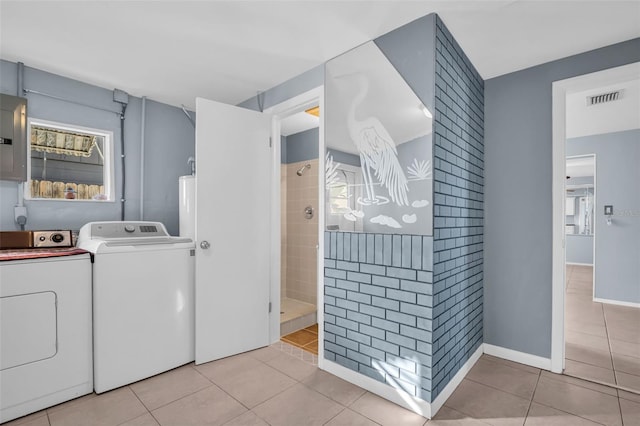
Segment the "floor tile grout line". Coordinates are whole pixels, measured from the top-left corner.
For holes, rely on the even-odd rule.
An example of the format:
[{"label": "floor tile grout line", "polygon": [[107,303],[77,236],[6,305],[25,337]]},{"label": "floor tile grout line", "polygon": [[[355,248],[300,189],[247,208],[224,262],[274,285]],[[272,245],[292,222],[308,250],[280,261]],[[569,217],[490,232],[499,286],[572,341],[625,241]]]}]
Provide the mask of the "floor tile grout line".
[{"label": "floor tile grout line", "polygon": [[325,425],[331,421],[338,416],[348,408],[343,406],[341,407],[344,407],[340,411],[325,422],[322,424]]},{"label": "floor tile grout line", "polygon": [[[215,382],[210,378],[202,373],[197,369],[195,365],[191,367],[198,372],[203,377],[210,382],[210,385],[203,388],[190,393],[189,394],[154,409],[154,411],[162,407],[164,407],[170,404],[178,401],[190,396],[194,395],[194,394],[209,388],[212,386],[216,387],[228,396],[248,410],[252,410],[244,404],[226,391],[223,387]],[[256,359],[252,357],[255,361],[263,362]],[[217,361],[210,361],[215,363]]]},{"label": "floor tile grout line", "polygon": [[555,407],[549,405],[538,401],[534,401],[535,403],[554,410],[559,411],[566,414],[586,420],[593,423],[605,426],[610,426],[606,424],[598,422],[598,421],[584,417],[581,415],[572,413],[559,408]]},{"label": "floor tile grout line", "polygon": [[207,379],[210,383],[210,384],[202,388],[189,393],[182,396],[174,400],[170,401],[155,408],[151,409],[149,409],[143,402],[143,406],[147,409],[149,413],[153,415],[152,411],[155,411],[159,409],[167,406],[173,403],[181,400],[188,397],[192,396],[197,393],[213,386],[215,386],[222,390],[223,390],[221,387],[214,383],[209,379],[207,377]]},{"label": "floor tile grout line", "polygon": [[618,394],[617,400],[618,404],[618,406],[620,414],[620,418],[622,426],[624,426],[625,423],[624,418],[622,414],[622,409],[620,399],[619,392],[617,392]]},{"label": "floor tile grout line", "polygon": [[[590,367],[594,367],[604,369],[612,372],[613,373],[614,371],[615,370],[604,367],[600,366],[602,365],[597,365],[587,362],[579,360],[573,359],[574,358],[565,357],[565,360],[573,361],[572,362],[586,365]],[[578,377],[576,376],[571,376],[574,377]]]},{"label": "floor tile grout line", "polygon": [[[526,398],[522,396],[491,385],[472,379],[468,377],[464,377],[464,379],[487,387],[507,394],[513,396],[515,396],[521,399],[526,400]],[[535,392],[535,387],[534,389],[534,394]],[[531,374],[533,373],[528,373]]]},{"label": "floor tile grout line", "polygon": [[536,381],[534,388],[529,401],[529,405],[525,414],[523,424],[527,422],[526,421],[528,417],[531,410],[531,409],[535,395],[541,376],[541,372],[539,372]]},{"label": "floor tile grout line", "polygon": [[[562,374],[567,376],[576,378],[612,388],[613,389],[620,389],[620,385],[618,383],[617,373],[613,359],[613,353],[611,345],[611,339],[609,336],[609,328],[606,320],[607,316],[605,306],[605,304],[591,301],[591,303],[596,304],[601,308],[605,331],[608,351],[615,383],[612,384],[599,381],[592,378],[587,378],[575,375],[571,375],[564,372]],[[593,296],[593,276],[590,281],[592,286],[591,295],[591,300]],[[567,278],[567,290],[569,287],[572,279]],[[591,366],[593,365],[591,364],[575,360],[571,360],[580,363]],[[588,333],[581,333],[577,333],[591,335]],[[565,355],[565,359],[570,359]],[[593,366],[596,367],[605,368],[598,366]],[[566,318],[565,320],[565,327],[566,325]],[[566,337],[565,339],[565,346],[566,344]],[[599,349],[594,347],[593,349]]]},{"label": "floor tile grout line", "polygon": [[600,304],[602,311],[602,313],[605,325],[605,331],[607,339],[607,343],[609,352],[609,355],[612,367],[614,377],[614,381],[615,385],[618,385],[618,381],[616,371],[616,369],[613,358],[613,353],[611,345],[611,341],[609,335],[609,329],[607,323],[607,318],[606,311],[604,307],[604,304]]},{"label": "floor tile grout line", "polygon": [[[141,380],[128,385],[125,385],[133,392],[136,397],[154,418],[152,411],[154,411],[190,396],[191,396],[212,386],[215,386],[224,391],[220,386],[215,383],[209,378],[203,374],[193,365],[189,364],[184,365],[190,367],[206,380],[210,383],[209,385],[191,392],[176,399],[168,402],[157,407],[152,410],[148,408],[140,398],[135,391],[131,386],[132,385],[149,379],[149,378]],[[165,372],[158,375],[169,373]],[[181,366],[180,368],[185,366]]]},{"label": "floor tile grout line", "polygon": [[[609,393],[596,389],[589,387],[576,383],[572,383],[551,377],[544,376],[550,380],[557,382],[564,383],[576,386],[585,389],[600,393],[601,394],[610,396],[614,396]],[[600,386],[606,387],[617,391],[618,388],[603,383],[599,383],[592,380],[586,379],[580,377],[572,376],[567,374],[563,374],[549,373],[552,374],[556,374],[557,376],[571,378],[583,381],[594,384]]]},{"label": "floor tile grout line", "polygon": [[[358,401],[363,398],[369,393],[370,393],[375,396],[378,396],[368,391],[365,391],[362,395],[352,402],[347,408],[352,409],[349,407],[351,407]],[[379,423],[365,414],[355,410],[351,410],[371,421],[379,425],[381,425]]]},{"label": "floor tile grout line", "polygon": [[[149,409],[140,398],[137,394],[131,387],[130,385],[125,385],[140,403],[147,411],[148,415],[149,414],[157,421],[153,415]],[[135,417],[131,419],[128,419],[120,424],[126,423],[128,421],[133,420],[143,415],[142,413],[142,415]]]}]

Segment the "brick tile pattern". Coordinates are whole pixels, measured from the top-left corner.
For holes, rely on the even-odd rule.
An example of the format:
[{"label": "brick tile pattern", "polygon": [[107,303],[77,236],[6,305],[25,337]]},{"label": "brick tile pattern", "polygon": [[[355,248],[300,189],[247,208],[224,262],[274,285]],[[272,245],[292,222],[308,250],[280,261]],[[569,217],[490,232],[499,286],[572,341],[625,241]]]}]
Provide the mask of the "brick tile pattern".
[{"label": "brick tile pattern", "polygon": [[483,245],[484,143],[483,138],[484,82],[441,20],[436,18],[436,88],[434,134],[434,201],[433,294],[429,295],[433,300],[432,327],[432,384],[431,395],[434,400],[442,390],[483,341]]},{"label": "brick tile pattern", "polygon": [[365,375],[426,400],[430,400],[431,380],[432,314],[433,309],[432,262],[433,238],[429,236],[366,234],[338,232],[325,232],[324,310],[325,344],[325,358]]},{"label": "brick tile pattern", "polygon": [[433,168],[434,172],[433,237],[427,236],[326,232],[324,245],[325,268],[324,281],[325,303],[325,358],[430,402],[434,400],[483,341],[483,229],[484,165],[483,128],[484,82],[440,19],[436,17],[436,60]]}]

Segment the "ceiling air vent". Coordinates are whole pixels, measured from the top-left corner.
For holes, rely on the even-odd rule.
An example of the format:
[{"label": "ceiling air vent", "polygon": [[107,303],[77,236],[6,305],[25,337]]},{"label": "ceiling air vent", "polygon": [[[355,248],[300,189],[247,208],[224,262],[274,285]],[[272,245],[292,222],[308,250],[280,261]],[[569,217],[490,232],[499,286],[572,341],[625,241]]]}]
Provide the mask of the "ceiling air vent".
[{"label": "ceiling air vent", "polygon": [[594,105],[619,100],[622,96],[622,90],[615,91],[587,97],[587,105]]}]

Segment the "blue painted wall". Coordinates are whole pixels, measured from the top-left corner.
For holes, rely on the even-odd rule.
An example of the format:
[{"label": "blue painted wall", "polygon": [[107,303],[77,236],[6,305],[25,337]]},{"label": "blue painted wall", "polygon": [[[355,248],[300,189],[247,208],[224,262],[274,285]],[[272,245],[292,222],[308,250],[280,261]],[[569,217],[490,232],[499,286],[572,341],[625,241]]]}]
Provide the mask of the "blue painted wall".
[{"label": "blue painted wall", "polygon": [[338,163],[350,165],[356,167],[361,167],[360,157],[356,155],[332,149],[327,149],[327,152],[333,156],[333,160]]},{"label": "blue painted wall", "polygon": [[319,128],[314,128],[284,137],[284,142],[285,146],[283,150],[285,153],[283,160],[286,164],[310,160],[318,158],[319,146]]},{"label": "blue painted wall", "polygon": [[[596,154],[596,202],[594,214],[595,240],[595,297],[599,298],[631,303],[640,303],[640,225],[640,192],[637,187],[640,180],[640,129],[567,139],[566,156],[585,154]],[[604,205],[614,205],[613,225],[607,226]],[[567,246],[567,261],[570,260],[570,246]],[[573,239],[589,237],[574,236]]]},{"label": "blue painted wall", "polygon": [[590,265],[593,264],[593,251],[594,237],[589,235],[576,235],[566,234],[566,262],[570,264],[586,264]]},{"label": "blue painted wall", "polygon": [[[182,111],[178,108],[148,100],[146,107],[145,187],[144,191],[145,219],[164,222],[171,234],[178,235],[178,177],[191,173],[186,159],[195,153],[195,137],[194,130]],[[28,93],[28,116],[37,118],[112,131],[114,135],[114,158],[116,201],[121,199],[120,118],[115,114]],[[90,202],[71,203],[60,201],[25,201],[28,211],[27,229],[78,229],[88,221],[120,220],[120,201],[102,203]],[[120,104],[114,103],[112,90],[91,85],[40,70],[25,66],[24,88],[48,93],[107,109],[119,111]],[[130,95],[126,113],[125,135],[126,175],[127,179],[125,219],[138,221],[140,212],[140,163],[141,99]],[[17,203],[18,187],[15,182],[0,181],[0,230],[15,230],[13,206]],[[0,65],[0,92],[17,96],[17,63],[1,60]]]},{"label": "blue painted wall", "polygon": [[484,338],[486,343],[547,358],[551,356],[552,254],[552,82],[640,61],[640,38],[628,41],[501,76],[485,81],[485,187]]},{"label": "blue painted wall", "polygon": [[434,151],[434,210],[433,321],[432,398],[436,397],[483,342],[483,267],[484,151],[484,87],[482,79],[442,21],[437,17],[436,45]]}]

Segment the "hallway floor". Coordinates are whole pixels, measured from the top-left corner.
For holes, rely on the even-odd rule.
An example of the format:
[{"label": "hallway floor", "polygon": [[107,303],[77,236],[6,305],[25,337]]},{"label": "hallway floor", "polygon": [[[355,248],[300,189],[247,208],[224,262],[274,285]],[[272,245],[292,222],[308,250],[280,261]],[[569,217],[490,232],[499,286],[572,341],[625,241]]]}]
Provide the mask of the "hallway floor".
[{"label": "hallway floor", "polygon": [[589,266],[567,265],[567,275],[565,325],[565,374],[606,384],[611,384],[640,392],[640,309],[592,301],[593,289],[593,268]]},{"label": "hallway floor", "polygon": [[279,341],[272,346],[198,366],[190,364],[145,380],[99,395],[91,394],[11,422],[5,426],[60,426],[64,425],[111,426],[158,426],[218,425],[273,426],[340,425],[348,426],[387,425],[391,426],[414,425],[547,425],[640,425],[640,395],[626,392],[484,355],[480,359],[435,418],[430,421],[321,370],[304,357],[311,354]]}]

